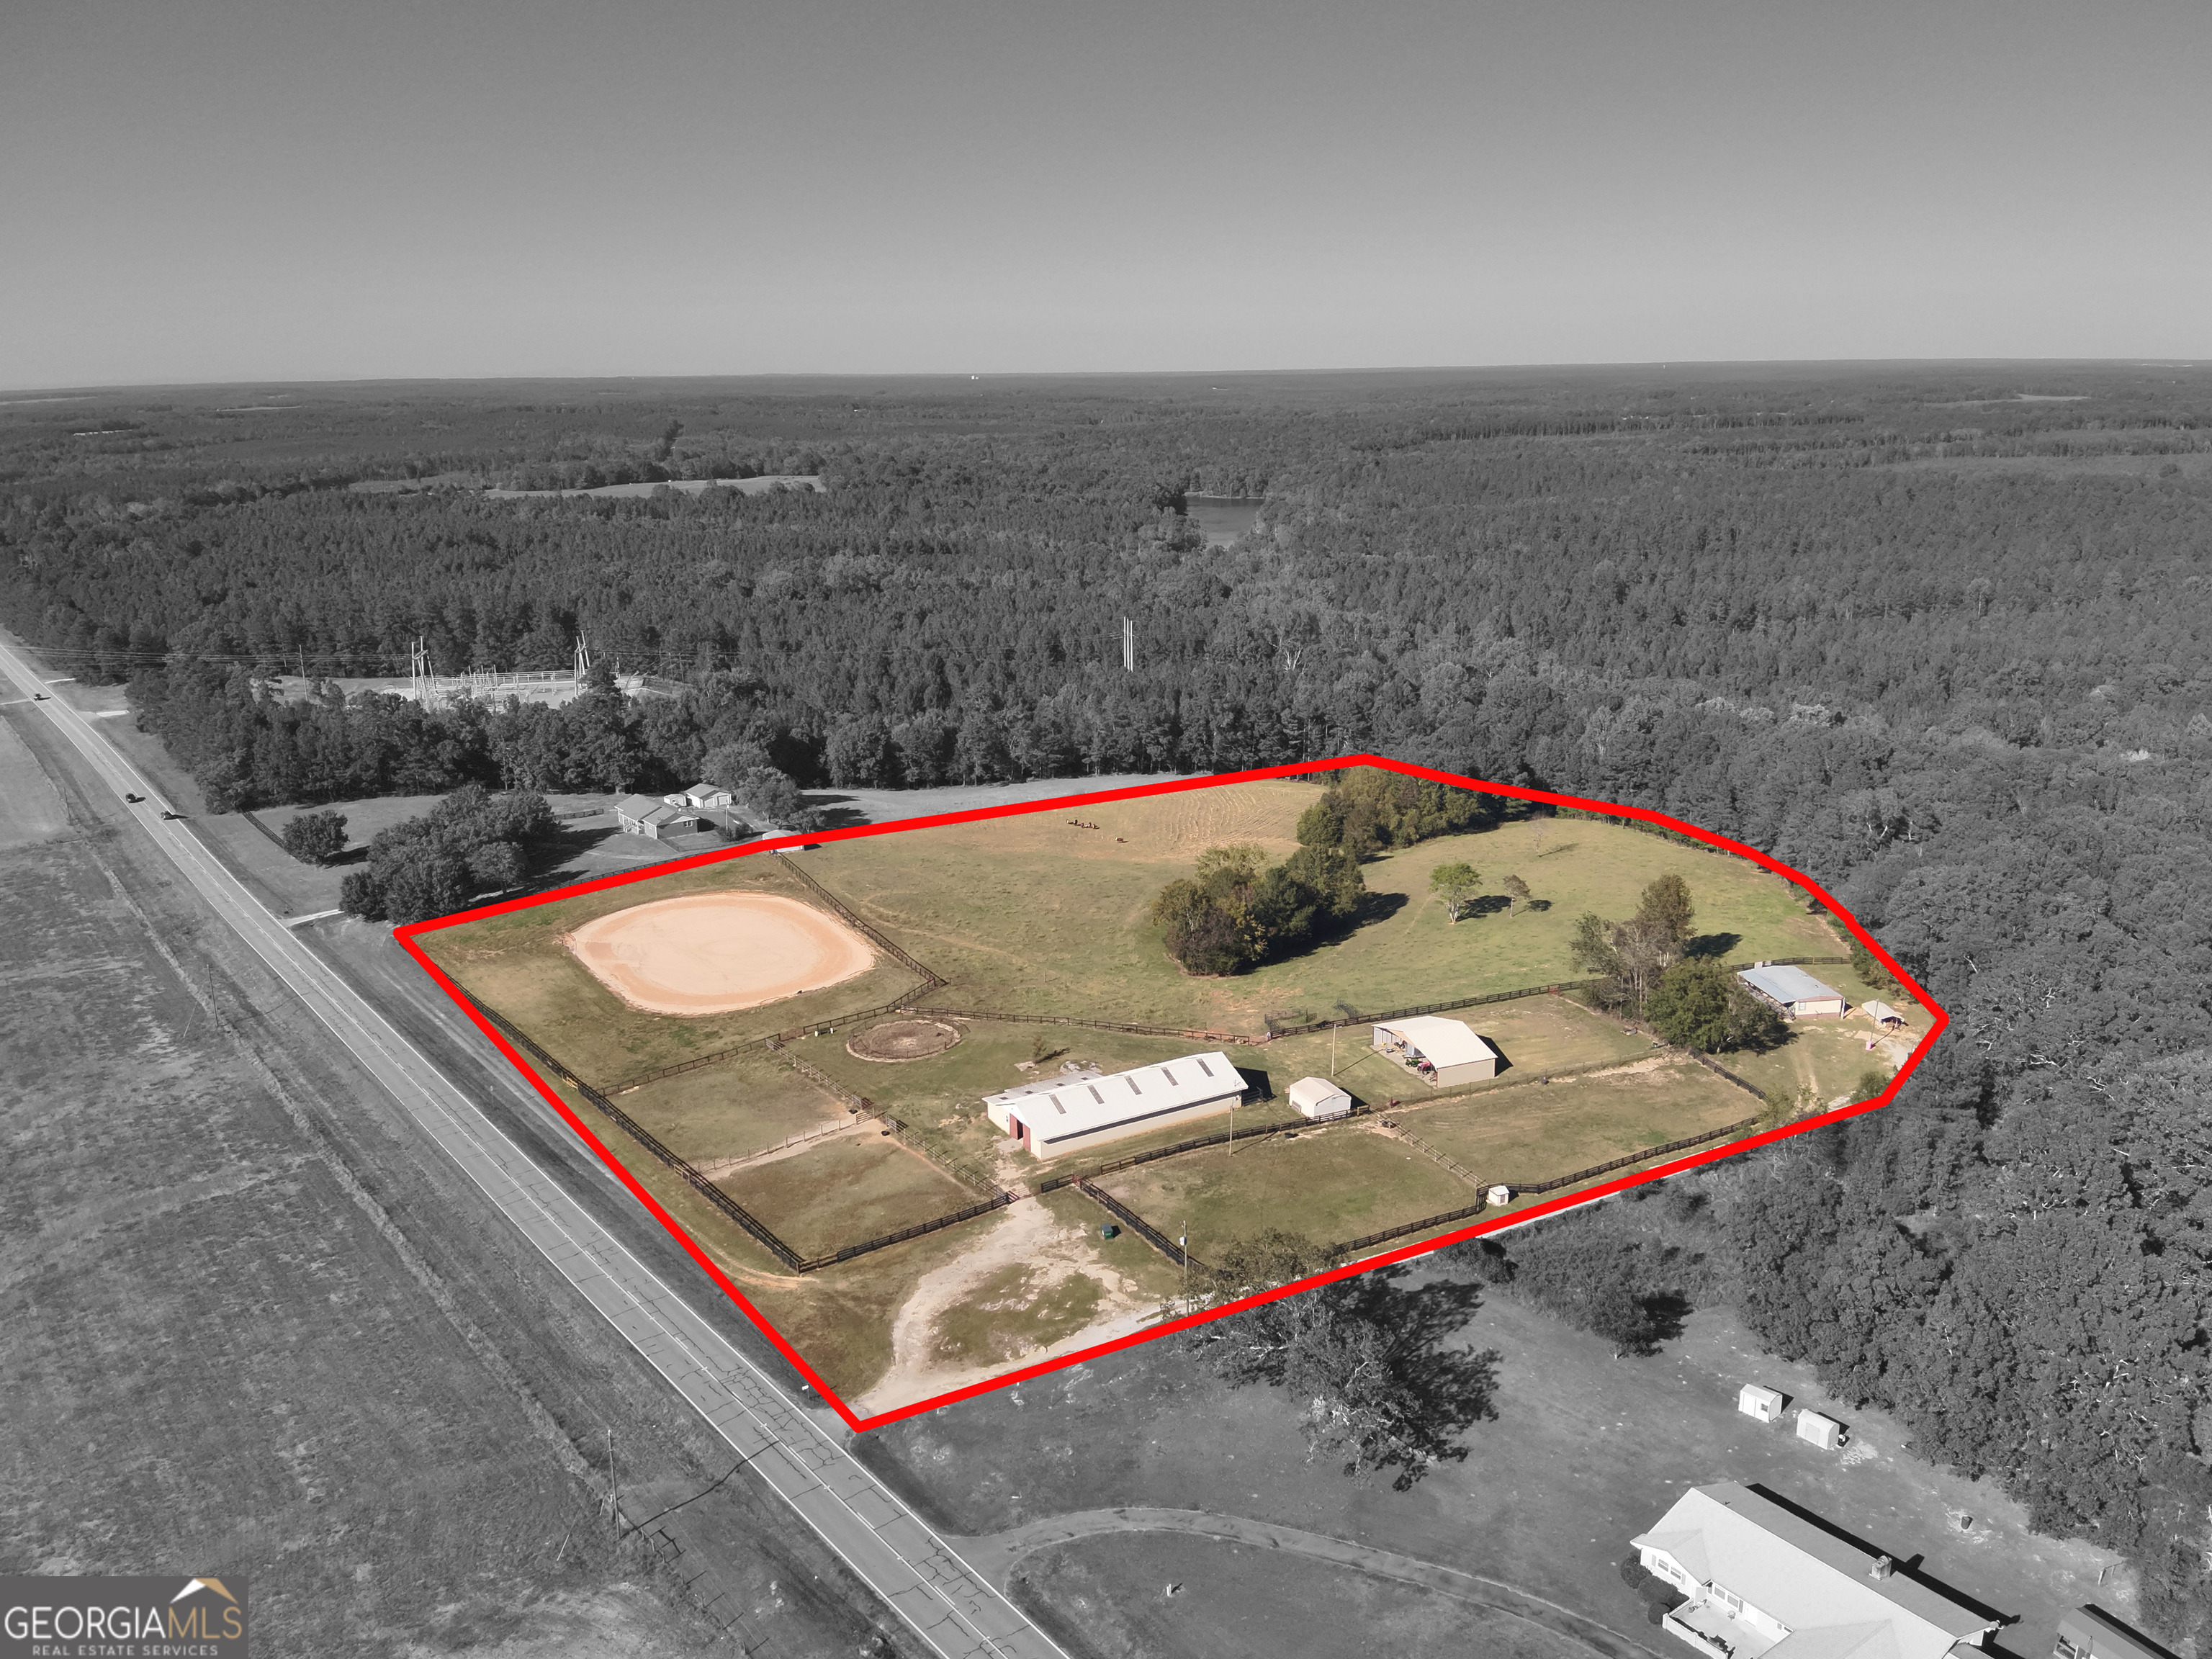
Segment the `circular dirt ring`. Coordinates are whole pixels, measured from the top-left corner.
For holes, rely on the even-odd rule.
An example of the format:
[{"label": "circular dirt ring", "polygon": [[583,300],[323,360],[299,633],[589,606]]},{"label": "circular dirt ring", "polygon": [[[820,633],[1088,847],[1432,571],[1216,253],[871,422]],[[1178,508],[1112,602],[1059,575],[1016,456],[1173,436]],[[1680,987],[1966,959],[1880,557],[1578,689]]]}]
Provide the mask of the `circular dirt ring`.
[{"label": "circular dirt ring", "polygon": [[846,1048],[856,1058],[872,1061],[895,1063],[927,1058],[945,1051],[961,1041],[962,1033],[951,1024],[930,1019],[908,1019],[878,1024],[848,1040]]}]

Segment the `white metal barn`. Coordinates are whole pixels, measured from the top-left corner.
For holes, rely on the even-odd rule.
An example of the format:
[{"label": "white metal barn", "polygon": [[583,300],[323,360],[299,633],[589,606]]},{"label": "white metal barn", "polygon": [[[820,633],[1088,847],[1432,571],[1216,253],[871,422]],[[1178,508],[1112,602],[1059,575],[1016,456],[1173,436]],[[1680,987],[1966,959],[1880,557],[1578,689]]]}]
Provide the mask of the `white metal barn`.
[{"label": "white metal barn", "polygon": [[1486,1079],[1496,1075],[1498,1056],[1496,1050],[1462,1021],[1425,1015],[1373,1025],[1372,1047],[1434,1087]]},{"label": "white metal barn", "polygon": [[1736,978],[1755,994],[1773,1006],[1787,1018],[1841,1017],[1846,1012],[1846,1001],[1842,994],[1793,965],[1761,963],[1739,972]]},{"label": "white metal barn", "polygon": [[1784,1412],[1784,1395],[1778,1390],[1756,1384],[1747,1383],[1740,1389],[1738,1411],[1768,1425],[1778,1421]]},{"label": "white metal barn", "polygon": [[1223,1111],[1241,1101],[1245,1086],[1241,1074],[1223,1052],[1211,1051],[1117,1073],[1046,1079],[986,1097],[984,1108],[994,1126],[1042,1159]]},{"label": "white metal barn", "polygon": [[1353,1102],[1349,1093],[1331,1081],[1316,1077],[1306,1077],[1291,1084],[1287,1094],[1290,1103],[1304,1118],[1317,1121],[1344,1116],[1351,1111]]}]

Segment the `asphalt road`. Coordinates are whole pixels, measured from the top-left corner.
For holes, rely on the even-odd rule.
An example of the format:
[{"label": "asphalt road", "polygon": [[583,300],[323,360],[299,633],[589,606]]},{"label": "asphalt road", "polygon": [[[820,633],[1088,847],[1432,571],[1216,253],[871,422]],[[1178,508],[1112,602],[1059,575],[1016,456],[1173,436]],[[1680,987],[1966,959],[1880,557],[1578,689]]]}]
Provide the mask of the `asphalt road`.
[{"label": "asphalt road", "polygon": [[[179,820],[163,817],[167,803],[91,721],[58,696],[34,704],[118,797],[141,795],[131,813],[182,876],[548,1260],[686,1399],[856,1573],[945,1659],[1066,1659],[1065,1652],[847,1452],[834,1431],[792,1400],[502,1133],[456,1084],[257,899]],[[25,654],[0,643],[0,669],[32,696],[46,691],[46,679]]]}]

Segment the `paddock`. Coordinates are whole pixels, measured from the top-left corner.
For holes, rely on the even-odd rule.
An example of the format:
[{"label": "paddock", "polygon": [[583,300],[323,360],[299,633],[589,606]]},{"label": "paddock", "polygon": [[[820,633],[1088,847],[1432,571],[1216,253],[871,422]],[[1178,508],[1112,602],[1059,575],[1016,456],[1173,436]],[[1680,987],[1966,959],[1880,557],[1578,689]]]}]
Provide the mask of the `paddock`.
[{"label": "paddock", "polygon": [[563,940],[573,955],[608,989],[632,1006],[659,1013],[701,1016],[750,1008],[842,983],[867,971],[876,957],[869,941],[834,916],[796,899],[757,892],[709,892],[648,902],[600,916],[578,927]]}]

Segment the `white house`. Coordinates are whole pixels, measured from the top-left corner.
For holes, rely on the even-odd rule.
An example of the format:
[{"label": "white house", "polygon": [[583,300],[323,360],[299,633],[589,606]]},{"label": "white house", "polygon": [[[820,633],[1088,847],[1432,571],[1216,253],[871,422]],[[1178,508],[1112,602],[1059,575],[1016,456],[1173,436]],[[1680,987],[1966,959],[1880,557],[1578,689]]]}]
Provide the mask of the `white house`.
[{"label": "white house", "polygon": [[1739,972],[1737,977],[1753,994],[1775,1006],[1786,1018],[1842,1017],[1847,1010],[1843,994],[1796,966],[1763,963]]},{"label": "white house", "polygon": [[1373,1025],[1372,1047],[1434,1087],[1480,1080],[1495,1076],[1498,1060],[1497,1051],[1462,1021],[1425,1015]]},{"label": "white house", "polygon": [[1344,1116],[1352,1110],[1353,1101],[1349,1093],[1329,1080],[1316,1077],[1305,1077],[1291,1084],[1286,1093],[1291,1104],[1305,1118],[1317,1121]]},{"label": "white house", "polygon": [[615,805],[621,832],[659,840],[699,830],[702,820],[697,811],[667,799],[634,794],[622,798]]},{"label": "white house", "polygon": [[1683,1495],[1650,1531],[1632,1540],[1643,1567],[1688,1597],[1662,1619],[1662,1628],[1713,1659],[1951,1659],[1960,1650],[1979,1647],[2001,1622],[1921,1582],[1897,1575],[1892,1559],[1844,1539],[1739,1484],[1728,1482],[1695,1488]]},{"label": "white house", "polygon": [[1241,1100],[1246,1087],[1241,1074],[1223,1052],[1211,1051],[1109,1075],[1093,1073],[1042,1079],[984,1097],[988,1119],[1004,1133],[1043,1159],[1225,1110]]}]

